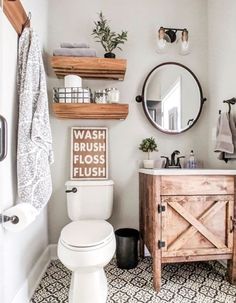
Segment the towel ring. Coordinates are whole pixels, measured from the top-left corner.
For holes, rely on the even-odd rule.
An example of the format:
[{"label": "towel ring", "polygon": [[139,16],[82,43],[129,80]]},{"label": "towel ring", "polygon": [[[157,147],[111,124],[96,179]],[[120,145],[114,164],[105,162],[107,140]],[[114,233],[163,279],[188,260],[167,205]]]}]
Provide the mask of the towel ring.
[{"label": "towel ring", "polygon": [[224,100],[223,103],[227,103],[229,107],[229,110],[228,112],[230,115],[231,111],[231,105],[234,105],[236,102],[236,98],[232,98],[228,100]]},{"label": "towel ring", "polygon": [[[223,103],[227,103],[229,108],[228,113],[229,115],[231,112],[231,105],[232,105],[236,104],[236,98],[233,97],[233,98],[226,100],[223,101]],[[219,114],[221,114],[221,110],[219,110]]]}]

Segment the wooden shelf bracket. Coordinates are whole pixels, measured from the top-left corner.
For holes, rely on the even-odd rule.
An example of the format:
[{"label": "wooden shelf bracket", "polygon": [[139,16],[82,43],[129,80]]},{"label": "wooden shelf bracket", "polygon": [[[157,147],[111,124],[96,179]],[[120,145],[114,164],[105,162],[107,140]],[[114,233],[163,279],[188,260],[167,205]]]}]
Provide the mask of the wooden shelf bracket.
[{"label": "wooden shelf bracket", "polygon": [[29,26],[30,24],[30,18],[25,11],[25,10],[20,0],[3,0],[3,10],[5,14],[16,31],[18,35],[22,35],[21,34],[25,26]]}]

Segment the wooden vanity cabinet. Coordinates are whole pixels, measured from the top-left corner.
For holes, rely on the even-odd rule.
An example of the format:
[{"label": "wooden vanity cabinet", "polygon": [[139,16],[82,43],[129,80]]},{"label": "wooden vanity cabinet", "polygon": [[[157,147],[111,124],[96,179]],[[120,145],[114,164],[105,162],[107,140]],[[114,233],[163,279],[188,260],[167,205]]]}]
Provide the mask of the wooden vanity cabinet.
[{"label": "wooden vanity cabinet", "polygon": [[235,176],[194,175],[189,176],[177,175],[173,176],[167,175],[162,176],[140,173],[139,179],[140,201],[140,232],[141,236],[140,247],[141,256],[144,256],[144,245],[146,245],[153,259],[153,280],[155,290],[159,291],[161,286],[161,264],[166,263],[215,260],[228,260],[228,269],[230,281],[236,283],[236,233],[234,229],[236,215],[235,198]]}]

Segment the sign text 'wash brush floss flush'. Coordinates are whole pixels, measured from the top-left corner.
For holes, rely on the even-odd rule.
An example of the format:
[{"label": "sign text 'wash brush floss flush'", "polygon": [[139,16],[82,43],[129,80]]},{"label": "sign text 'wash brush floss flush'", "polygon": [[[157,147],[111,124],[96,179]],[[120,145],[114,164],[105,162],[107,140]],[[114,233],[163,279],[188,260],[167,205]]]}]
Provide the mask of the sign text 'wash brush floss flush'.
[{"label": "sign text 'wash brush floss flush'", "polygon": [[86,127],[72,127],[71,132],[71,180],[86,179],[107,179],[108,177],[107,168],[108,170],[108,152],[107,148],[108,144],[108,128]]}]

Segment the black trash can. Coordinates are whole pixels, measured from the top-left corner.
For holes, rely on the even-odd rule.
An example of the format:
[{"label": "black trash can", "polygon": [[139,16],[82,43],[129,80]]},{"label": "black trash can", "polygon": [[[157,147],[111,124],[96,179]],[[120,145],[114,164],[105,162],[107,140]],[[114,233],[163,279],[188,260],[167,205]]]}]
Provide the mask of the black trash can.
[{"label": "black trash can", "polygon": [[138,263],[138,249],[139,231],[134,229],[128,228],[123,228],[115,231],[116,241],[117,246],[116,249],[116,254],[117,264],[118,268],[125,269],[131,269],[136,267]]}]

